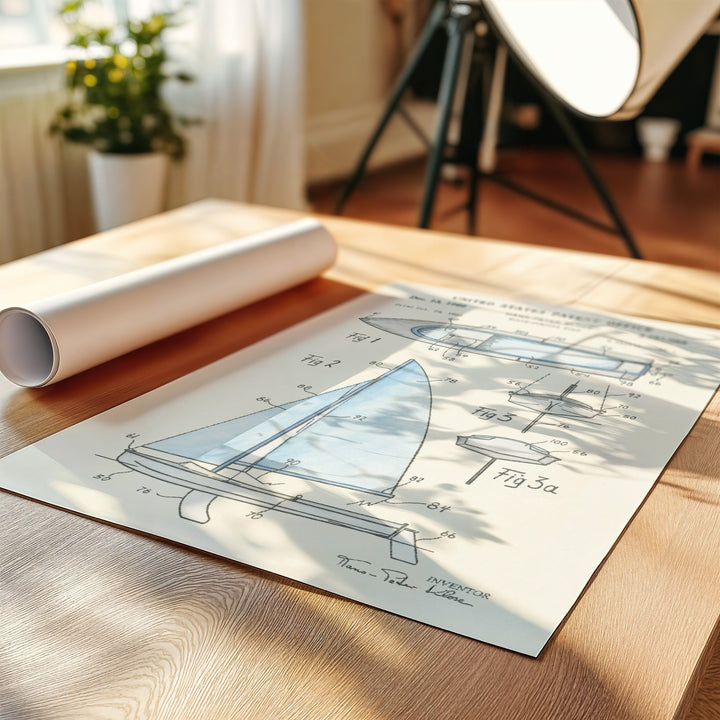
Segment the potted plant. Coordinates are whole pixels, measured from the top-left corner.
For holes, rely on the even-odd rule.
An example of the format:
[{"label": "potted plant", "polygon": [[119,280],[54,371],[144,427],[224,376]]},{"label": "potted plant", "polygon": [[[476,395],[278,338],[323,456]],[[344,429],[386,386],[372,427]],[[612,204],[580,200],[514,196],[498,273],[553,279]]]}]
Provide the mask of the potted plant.
[{"label": "potted plant", "polygon": [[92,26],[84,18],[85,0],[72,0],[64,3],[58,14],[70,32],[69,46],[73,57],[66,65],[67,101],[56,113],[51,125],[51,132],[61,134],[69,141],[88,145],[91,149],[88,158],[91,188],[97,226],[101,231],[163,210],[165,181],[168,158],[180,159],[185,151],[185,141],[176,129],[181,119],[175,118],[162,97],[163,84],[171,78],[190,82],[191,76],[181,72],[169,73],[164,33],[178,23],[176,13],[157,13],[144,20],[129,19],[123,24]]}]

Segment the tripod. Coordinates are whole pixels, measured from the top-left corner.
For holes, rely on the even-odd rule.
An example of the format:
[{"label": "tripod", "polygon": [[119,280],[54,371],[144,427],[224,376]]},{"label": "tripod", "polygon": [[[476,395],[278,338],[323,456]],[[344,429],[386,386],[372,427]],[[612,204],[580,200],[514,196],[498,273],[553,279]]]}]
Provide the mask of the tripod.
[{"label": "tripod", "polygon": [[[409,86],[415,71],[425,55],[436,32],[445,26],[447,34],[447,44],[437,99],[438,111],[434,142],[428,143],[430,147],[418,224],[422,228],[428,228],[431,221],[441,166],[445,163],[470,165],[469,199],[467,204],[469,233],[474,235],[476,222],[478,183],[481,177],[495,181],[516,192],[602,230],[619,235],[623,240],[631,257],[642,257],[632,236],[602,180],[598,174],[578,134],[559,102],[533,77],[529,76],[544,103],[548,107],[578,159],[586,175],[596,192],[613,224],[607,225],[568,206],[527,189],[508,179],[479,167],[477,161],[481,138],[480,123],[471,131],[469,159],[464,162],[447,153],[452,150],[447,139],[463,56],[475,49],[478,38],[474,27],[484,18],[482,0],[436,0],[411,55],[394,86],[385,109],[336,205],[336,212],[340,213],[361,179],[373,150],[395,112],[399,111],[417,133],[417,128],[400,107],[401,100]],[[486,78],[491,77],[496,55],[492,52],[500,41],[488,34],[480,48]],[[482,104],[485,124],[492,121],[488,116],[488,103],[489,93],[485,90]]]}]

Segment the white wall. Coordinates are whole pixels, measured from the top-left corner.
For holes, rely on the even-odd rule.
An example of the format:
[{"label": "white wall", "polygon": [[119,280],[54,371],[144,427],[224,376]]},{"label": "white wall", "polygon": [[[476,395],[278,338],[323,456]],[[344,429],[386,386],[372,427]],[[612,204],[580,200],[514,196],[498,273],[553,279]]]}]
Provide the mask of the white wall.
[{"label": "white wall", "polygon": [[[421,21],[425,0],[306,0],[306,105],[307,175],[310,183],[346,176],[353,168],[383,110],[404,52],[412,48],[418,25]],[[423,154],[426,148],[400,118],[395,117],[385,133],[370,161],[372,167]],[[422,126],[431,132],[434,118],[434,105],[426,103],[410,102],[407,107]],[[406,13],[398,33],[383,7],[389,5],[405,9]]]}]

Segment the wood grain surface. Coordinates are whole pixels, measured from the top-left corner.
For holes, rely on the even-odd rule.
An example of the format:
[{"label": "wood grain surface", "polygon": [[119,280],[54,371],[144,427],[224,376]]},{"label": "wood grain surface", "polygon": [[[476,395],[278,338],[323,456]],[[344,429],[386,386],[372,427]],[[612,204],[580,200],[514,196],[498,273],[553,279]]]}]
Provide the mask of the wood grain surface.
[{"label": "wood grain surface", "polygon": [[[720,403],[716,395],[566,620],[537,660],[528,658],[349,601],[255,569],[104,524],[7,493],[0,493],[0,717],[4,720],[164,719],[252,718],[258,720],[584,719],[645,720],[717,718],[720,661],[712,655],[720,610]],[[48,388],[27,391],[0,379],[0,455],[4,455],[193,370],[367,290],[395,280],[418,281],[503,296],[570,304],[720,328],[719,276],[714,273],[583,253],[542,249],[326,217],[321,218],[342,247],[336,266],[321,278],[129,354]],[[206,201],[0,267],[0,304],[9,305],[74,287],[295,219],[298,213],[217,201]],[[710,680],[695,694],[707,668]]]}]

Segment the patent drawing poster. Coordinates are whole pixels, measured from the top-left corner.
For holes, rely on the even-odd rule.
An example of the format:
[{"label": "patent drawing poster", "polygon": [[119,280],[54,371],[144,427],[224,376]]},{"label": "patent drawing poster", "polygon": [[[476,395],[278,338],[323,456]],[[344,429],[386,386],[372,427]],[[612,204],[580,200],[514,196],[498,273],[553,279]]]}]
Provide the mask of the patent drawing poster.
[{"label": "patent drawing poster", "polygon": [[413,286],[396,286],[381,293],[366,295],[0,460],[0,486],[18,493],[249,564],[427,624],[536,657],[570,609],[715,391],[720,373],[720,336],[712,330]]}]

